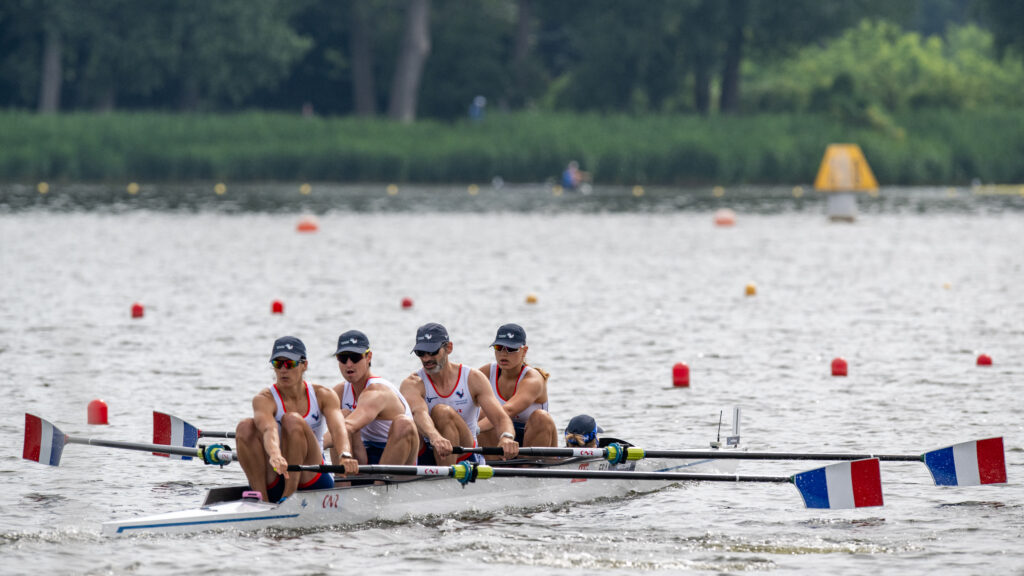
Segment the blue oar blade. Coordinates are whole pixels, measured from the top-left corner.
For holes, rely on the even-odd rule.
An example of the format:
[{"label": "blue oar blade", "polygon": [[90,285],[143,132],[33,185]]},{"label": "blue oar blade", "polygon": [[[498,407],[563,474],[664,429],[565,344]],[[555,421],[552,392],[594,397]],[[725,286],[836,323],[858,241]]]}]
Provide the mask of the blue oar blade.
[{"label": "blue oar blade", "polygon": [[[199,432],[197,428],[177,417],[159,412],[153,411],[153,443],[167,445],[193,448],[198,445]],[[169,457],[175,459],[191,460],[191,457],[161,453],[153,453],[156,455]]]},{"label": "blue oar blade", "polygon": [[797,474],[793,478],[793,482],[799,490],[807,508],[826,509],[847,509],[883,505],[879,462],[877,458],[865,459],[838,463]]},{"label": "blue oar blade", "polygon": [[23,458],[53,466],[58,466],[61,458],[63,448],[67,439],[61,430],[49,422],[36,416],[25,413],[25,434],[23,452]]}]

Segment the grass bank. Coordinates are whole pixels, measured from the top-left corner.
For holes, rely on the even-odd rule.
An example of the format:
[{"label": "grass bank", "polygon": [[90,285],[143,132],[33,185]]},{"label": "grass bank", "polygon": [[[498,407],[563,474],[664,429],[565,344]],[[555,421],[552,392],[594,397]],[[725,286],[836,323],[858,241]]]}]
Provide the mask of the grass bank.
[{"label": "grass bank", "polygon": [[382,119],[314,118],[256,112],[214,116],[143,113],[41,115],[0,111],[0,181],[169,181],[218,180],[234,181],[447,182],[486,182],[497,175],[510,182],[535,182],[557,177],[568,160],[576,159],[602,184],[783,184],[812,182],[827,143],[852,142],[860,144],[880,183],[891,185],[965,184],[976,178],[985,182],[1024,183],[1024,110],[983,110],[960,112],[918,112],[894,116],[885,130],[848,126],[824,116],[766,115],[738,117],[651,116],[641,117],[536,113],[490,114],[482,121],[449,124],[423,120],[408,126]]}]

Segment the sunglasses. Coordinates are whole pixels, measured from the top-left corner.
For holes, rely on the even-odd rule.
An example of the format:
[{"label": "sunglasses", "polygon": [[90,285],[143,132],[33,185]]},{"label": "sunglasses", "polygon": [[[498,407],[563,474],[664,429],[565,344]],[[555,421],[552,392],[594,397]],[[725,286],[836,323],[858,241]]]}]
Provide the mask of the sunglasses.
[{"label": "sunglasses", "polygon": [[565,439],[567,444],[571,446],[578,446],[582,447],[593,441],[597,434],[596,429],[586,434],[582,435],[582,442],[579,437],[581,435],[568,432],[565,433]]},{"label": "sunglasses", "polygon": [[426,356],[434,356],[438,354],[440,350],[444,348],[447,343],[448,342],[444,342],[436,351],[432,352],[428,352],[420,350],[415,350],[414,353],[417,357],[422,358]]},{"label": "sunglasses", "polygon": [[521,348],[516,347],[516,348],[506,346],[498,345],[493,345],[492,348],[497,352],[503,352],[514,353],[518,352]]},{"label": "sunglasses", "polygon": [[336,355],[338,362],[342,364],[346,364],[350,362],[354,364],[358,363],[365,357],[366,353],[343,352]]},{"label": "sunglasses", "polygon": [[273,367],[276,369],[284,368],[289,370],[295,367],[303,362],[290,359],[280,358],[276,358],[270,361]]}]

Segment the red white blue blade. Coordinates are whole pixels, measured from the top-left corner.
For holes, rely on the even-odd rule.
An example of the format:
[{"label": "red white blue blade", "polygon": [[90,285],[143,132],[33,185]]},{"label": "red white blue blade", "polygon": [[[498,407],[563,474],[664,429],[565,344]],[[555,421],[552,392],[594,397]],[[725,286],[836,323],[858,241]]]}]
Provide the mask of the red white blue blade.
[{"label": "red white blue blade", "polygon": [[877,506],[883,505],[879,463],[877,457],[833,464],[817,469],[797,474],[793,477],[793,481],[799,490],[807,508],[836,509],[844,509]]},{"label": "red white blue blade", "polygon": [[966,442],[923,454],[924,460],[937,486],[971,486],[1003,483],[1007,482],[1004,450],[1002,437]]},{"label": "red white blue blade", "polygon": [[[193,448],[198,445],[199,430],[181,419],[171,415],[155,411],[153,411],[153,443],[174,446],[181,446]],[[192,460],[190,456],[171,455],[164,453],[153,453],[156,455],[169,457],[173,459]]]},{"label": "red white blue blade", "polygon": [[25,413],[25,434],[23,452],[23,458],[53,466],[58,466],[61,458],[63,448],[66,442],[66,438],[62,431],[49,422],[31,414]]}]

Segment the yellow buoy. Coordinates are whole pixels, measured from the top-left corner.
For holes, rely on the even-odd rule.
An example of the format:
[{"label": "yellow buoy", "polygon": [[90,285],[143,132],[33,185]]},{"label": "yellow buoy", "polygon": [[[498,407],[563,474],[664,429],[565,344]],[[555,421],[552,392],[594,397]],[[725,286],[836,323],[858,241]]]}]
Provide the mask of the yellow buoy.
[{"label": "yellow buoy", "polygon": [[388,195],[393,196],[397,195],[399,190],[398,186],[394,184],[389,184],[386,189]]},{"label": "yellow buoy", "polygon": [[479,192],[479,186],[475,184],[472,184],[468,186],[467,190],[469,195],[472,196],[476,196]]},{"label": "yellow buoy", "polygon": [[133,195],[138,193],[139,191],[139,186],[136,182],[132,182],[127,185],[126,189],[128,193],[129,194]]},{"label": "yellow buoy", "polygon": [[300,185],[299,190],[302,195],[307,195],[311,194],[312,189],[310,185],[307,183],[302,183],[304,184]]},{"label": "yellow buoy", "polygon": [[532,293],[531,293],[526,296],[526,303],[531,304],[536,304],[538,300],[538,299],[536,295]]},{"label": "yellow buoy", "polygon": [[49,190],[49,186],[47,182],[43,181],[44,182],[39,182],[37,186],[37,191],[41,194],[47,194]]},{"label": "yellow buoy", "polygon": [[563,192],[563,188],[559,185],[555,185],[552,189],[552,195],[556,197],[561,196]]},{"label": "yellow buoy", "polygon": [[752,283],[748,283],[745,288],[745,295],[748,296],[752,296],[756,295],[757,290],[755,285]]},{"label": "yellow buoy", "polygon": [[217,183],[214,188],[215,193],[218,195],[224,195],[226,192],[226,185],[222,183]]},{"label": "yellow buoy", "polygon": [[804,195],[804,190],[802,186],[795,186],[792,190],[792,194],[794,198],[800,198]]},{"label": "yellow buoy", "polygon": [[723,197],[725,193],[725,191],[724,187],[720,186],[715,186],[712,191],[713,195],[716,197]]},{"label": "yellow buoy", "polygon": [[635,185],[632,189],[632,193],[634,197],[640,197],[644,195],[644,189],[643,187],[639,185]]}]

